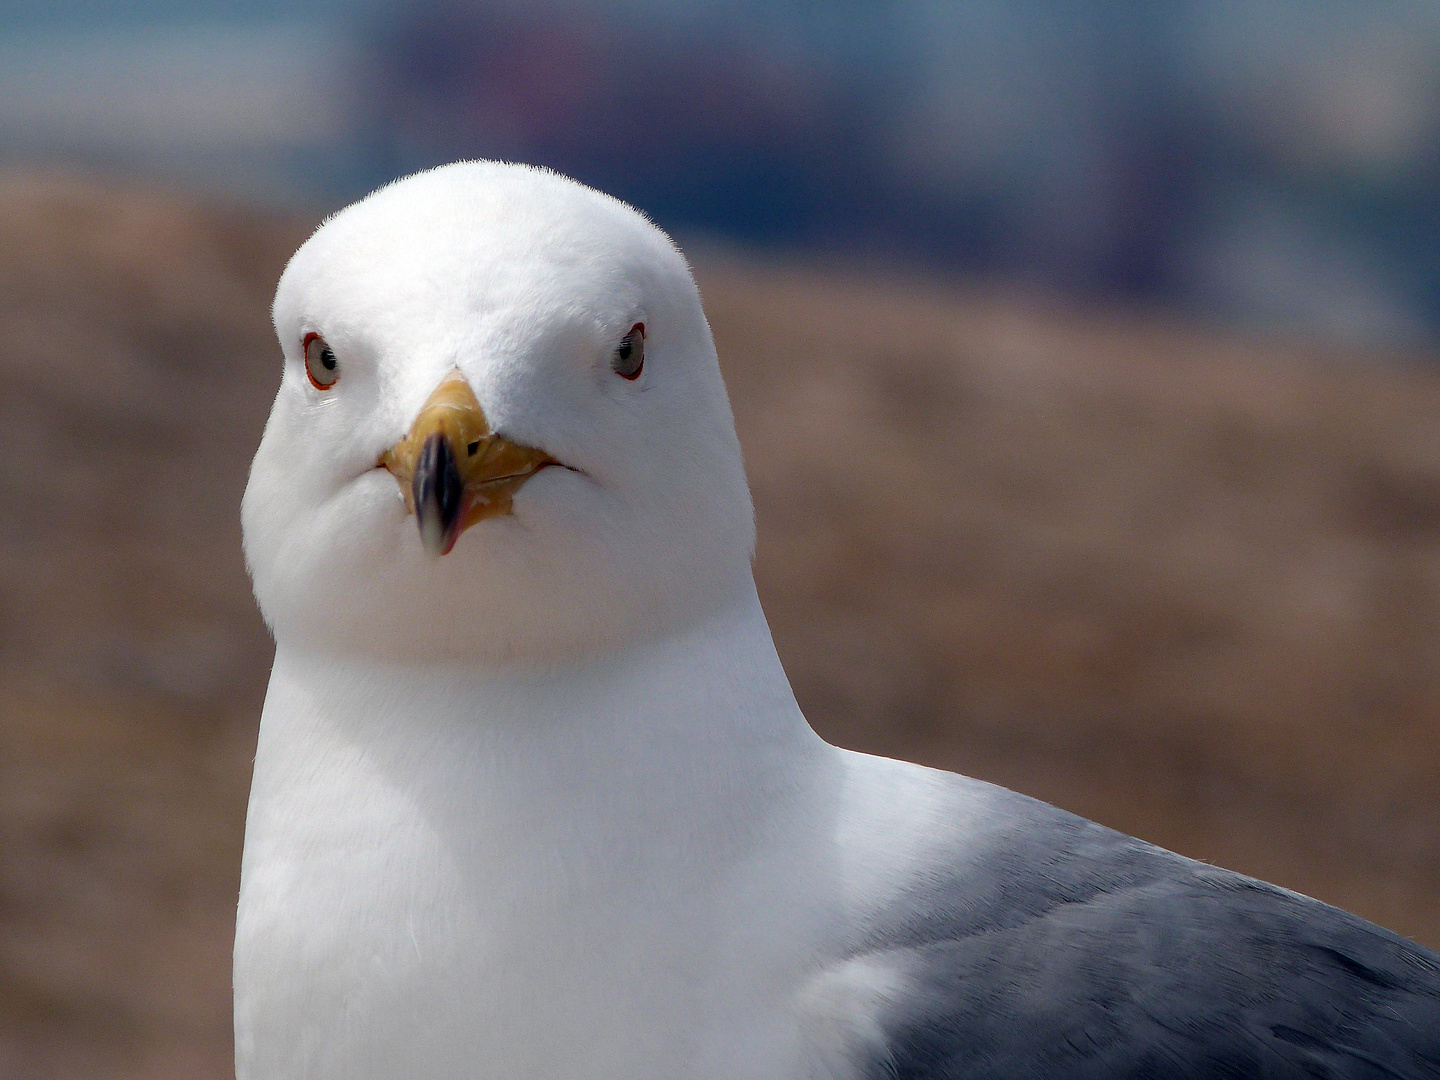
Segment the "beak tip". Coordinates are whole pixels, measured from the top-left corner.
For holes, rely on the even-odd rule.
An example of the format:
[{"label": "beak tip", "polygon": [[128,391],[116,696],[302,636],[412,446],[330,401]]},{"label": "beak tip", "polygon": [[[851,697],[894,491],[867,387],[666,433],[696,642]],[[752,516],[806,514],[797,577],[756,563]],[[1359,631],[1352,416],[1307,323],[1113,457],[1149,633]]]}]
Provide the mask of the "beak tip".
[{"label": "beak tip", "polygon": [[449,552],[458,536],[463,499],[463,484],[454,456],[444,435],[437,433],[426,439],[412,480],[413,497],[422,544],[432,557],[438,558]]},{"label": "beak tip", "polygon": [[418,515],[418,528],[423,548],[434,560],[448,553],[454,542],[446,537],[446,531],[437,516],[426,514]]}]

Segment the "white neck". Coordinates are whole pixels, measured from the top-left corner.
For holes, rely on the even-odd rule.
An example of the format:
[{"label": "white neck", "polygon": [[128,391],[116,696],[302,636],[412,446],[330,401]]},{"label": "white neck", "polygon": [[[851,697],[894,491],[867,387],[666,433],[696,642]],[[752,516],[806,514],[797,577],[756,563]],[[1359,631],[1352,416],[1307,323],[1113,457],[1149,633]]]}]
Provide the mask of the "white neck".
[{"label": "white neck", "polygon": [[702,821],[724,829],[764,809],[768,798],[784,799],[797,769],[823,747],[798,710],[753,589],[677,637],[563,666],[502,672],[451,665],[391,667],[318,657],[281,646],[277,653],[261,751],[272,741],[347,745],[366,756],[390,784],[421,800],[433,796],[448,803],[447,814],[482,811],[492,827],[511,817],[521,829],[564,823],[586,833],[585,842],[593,850],[597,831],[616,824],[624,830],[615,840],[643,834],[648,849],[662,837]]},{"label": "white neck", "polygon": [[[782,892],[829,869],[807,863],[800,822],[828,820],[817,805],[833,795],[837,758],[804,722],[786,680],[752,588],[734,603],[676,637],[561,668],[509,673],[450,667],[377,669],[279,648],[262,725],[247,833],[237,951],[237,1052],[260,1074],[267,1056],[255,1040],[285,1023],[301,1003],[258,994],[251,1014],[248,987],[293,953],[293,985],[313,987],[323,971],[351,1015],[364,998],[378,1017],[423,1006],[432,1029],[456,1000],[467,1004],[463,1025],[494,1018],[485,1043],[498,1069],[561,1068],[568,1054],[595,1054],[596,1033],[670,1022],[667,999],[696,991],[702,974],[715,1001],[706,1015],[765,1003],[753,985],[763,971],[735,972],[730,1005],[720,987],[733,960],[715,926],[775,942],[774,971],[788,970],[785,957],[805,948],[813,911],[803,911]],[[396,1042],[328,1040],[309,1061],[318,1077]],[[338,927],[331,942],[313,939],[316,920]],[[291,941],[287,927],[304,923],[311,937]],[[736,911],[754,911],[763,927],[734,918]],[[632,983],[616,985],[616,967],[632,973]]]}]

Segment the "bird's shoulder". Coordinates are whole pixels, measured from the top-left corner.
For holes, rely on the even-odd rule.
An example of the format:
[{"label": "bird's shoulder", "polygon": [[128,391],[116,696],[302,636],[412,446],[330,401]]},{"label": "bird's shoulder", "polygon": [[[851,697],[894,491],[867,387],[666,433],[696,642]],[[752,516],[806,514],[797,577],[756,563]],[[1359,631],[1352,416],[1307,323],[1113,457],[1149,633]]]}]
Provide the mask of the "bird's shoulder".
[{"label": "bird's shoulder", "polygon": [[[1193,861],[1024,796],[962,777],[939,781],[931,774],[924,802],[969,815],[964,827],[908,861],[858,921],[859,929],[843,963],[882,989],[871,997],[875,1032],[860,1048],[864,1076],[917,1080],[1030,1076],[1063,1078],[1289,1076],[1440,1078],[1440,955],[1346,912],[1249,877]],[[906,803],[899,789],[917,780],[896,775],[879,783]]]}]

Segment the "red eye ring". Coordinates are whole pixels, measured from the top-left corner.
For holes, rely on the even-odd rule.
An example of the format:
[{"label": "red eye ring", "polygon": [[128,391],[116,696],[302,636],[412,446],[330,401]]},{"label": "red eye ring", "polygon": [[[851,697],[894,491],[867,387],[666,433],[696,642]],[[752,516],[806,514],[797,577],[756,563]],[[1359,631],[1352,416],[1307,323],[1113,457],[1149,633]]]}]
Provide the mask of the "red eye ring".
[{"label": "red eye ring", "polygon": [[645,324],[637,322],[629,330],[612,356],[611,365],[614,372],[629,381],[637,380],[643,369],[644,360]]},{"label": "red eye ring", "polygon": [[302,341],[302,355],[307,376],[312,385],[318,390],[325,391],[333,388],[339,377],[338,360],[333,350],[318,333],[310,332],[305,335]]}]

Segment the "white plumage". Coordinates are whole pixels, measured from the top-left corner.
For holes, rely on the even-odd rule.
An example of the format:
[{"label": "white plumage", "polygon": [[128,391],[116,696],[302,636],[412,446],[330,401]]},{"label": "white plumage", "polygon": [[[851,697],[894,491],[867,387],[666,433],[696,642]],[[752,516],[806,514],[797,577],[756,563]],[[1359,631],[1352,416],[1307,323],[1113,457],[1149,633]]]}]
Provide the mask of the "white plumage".
[{"label": "white plumage", "polygon": [[[1255,1026],[1218,973],[1169,1002],[1162,987],[1175,956],[1255,952],[1257,910],[1300,935],[1361,935],[1363,965],[1433,963],[1433,955],[1323,906],[1183,860],[986,784],[826,746],[803,720],[774,651],[752,581],[753,512],[714,347],[689,270],[667,238],[628,207],[556,175],[517,166],[466,162],[400,181],[330,219],[290,262],[274,304],[286,369],[244,500],[246,558],[278,651],[261,727],[247,831],[234,967],[239,1080],[451,1078],[803,1078],[880,1076],[1125,1075],[1161,1048],[1164,1061],[1242,1060]],[[395,475],[377,464],[425,417],[437,385],[458,371],[495,434],[556,461],[519,484],[510,513],[479,520],[439,559],[426,550]],[[315,334],[332,348],[340,376],[327,388],[306,378],[306,341]],[[1436,983],[1413,978],[1376,1009],[1434,1011]],[[616,343],[643,325],[645,364],[635,380],[615,374]],[[1132,929],[1164,926],[1174,911],[1190,929],[1159,942]],[[1155,1017],[1170,1008],[1203,1020],[1179,1035]],[[1116,1001],[1106,965],[1121,965],[1134,994]]]}]

